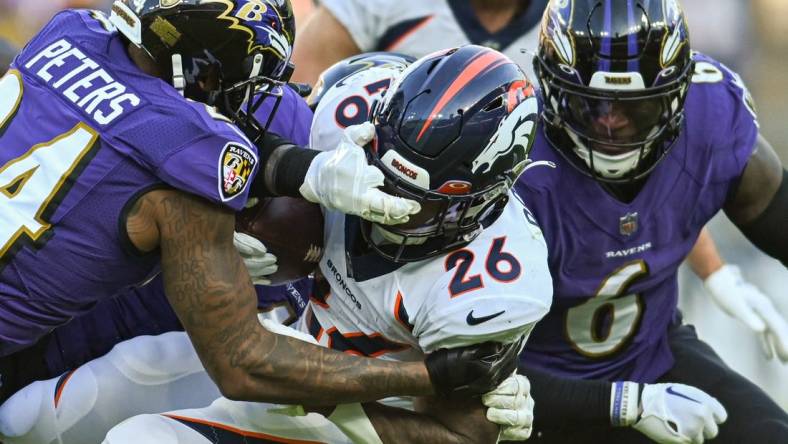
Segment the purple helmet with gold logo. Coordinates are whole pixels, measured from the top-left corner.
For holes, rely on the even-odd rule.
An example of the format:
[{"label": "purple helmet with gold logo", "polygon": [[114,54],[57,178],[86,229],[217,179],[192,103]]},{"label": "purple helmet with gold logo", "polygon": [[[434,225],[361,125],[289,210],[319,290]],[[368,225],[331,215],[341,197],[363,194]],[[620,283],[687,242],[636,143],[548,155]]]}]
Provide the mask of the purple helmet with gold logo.
[{"label": "purple helmet with gold logo", "polygon": [[677,0],[550,0],[542,21],[538,54],[534,62],[544,101],[543,112],[545,133],[553,146],[582,171],[606,182],[626,182],[645,177],[666,154],[677,137],[683,121],[683,106],[693,70],[688,31],[683,12]]},{"label": "purple helmet with gold logo", "polygon": [[[254,106],[252,98],[255,92],[270,90],[277,84],[287,80],[292,70],[289,65],[295,36],[295,23],[290,0],[116,0],[112,7],[110,21],[130,42],[143,50],[154,60],[162,77],[173,79],[173,85],[188,98],[214,106],[237,123],[249,124],[254,110],[266,94],[259,95]],[[245,112],[240,109],[245,102],[248,106]]]}]

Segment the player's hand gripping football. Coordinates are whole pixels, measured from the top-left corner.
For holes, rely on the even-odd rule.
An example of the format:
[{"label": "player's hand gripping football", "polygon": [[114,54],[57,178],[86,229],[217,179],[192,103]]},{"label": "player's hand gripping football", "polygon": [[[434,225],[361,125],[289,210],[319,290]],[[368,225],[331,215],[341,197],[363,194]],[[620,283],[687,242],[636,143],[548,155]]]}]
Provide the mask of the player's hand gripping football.
[{"label": "player's hand gripping football", "polygon": [[409,216],[420,211],[420,206],[417,202],[389,195],[377,189],[384,183],[384,177],[381,171],[368,163],[363,146],[370,142],[375,134],[375,128],[370,122],[346,128],[341,144],[335,150],[327,151],[316,156],[309,167],[304,182],[299,190],[306,200],[349,214],[357,215],[372,222],[390,225],[408,222]]},{"label": "player's hand gripping football", "polygon": [[743,278],[738,267],[727,263],[706,278],[704,283],[716,304],[729,315],[741,321],[759,335],[764,353],[767,359],[772,359],[775,355],[784,363],[788,363],[788,324],[781,314],[777,310],[770,299],[755,286]]},{"label": "player's hand gripping football", "polygon": [[275,273],[278,269],[276,256],[268,252],[264,244],[253,237],[243,233],[235,232],[234,237],[234,244],[246,266],[255,285],[268,285],[272,282],[266,277]]},{"label": "player's hand gripping football", "polygon": [[[620,383],[614,383],[614,392],[611,398],[611,420],[614,425],[631,426],[659,444],[700,444],[717,436],[719,430],[717,426],[727,420],[727,412],[719,401],[698,388],[678,383],[649,384],[640,385],[632,382]],[[628,390],[616,393],[616,387],[620,388],[628,385]],[[640,406],[634,409],[630,406]]]},{"label": "player's hand gripping football", "polygon": [[499,425],[501,429],[499,440],[504,441],[520,441],[527,440],[532,434],[534,401],[530,394],[530,383],[526,376],[515,373],[501,383],[498,387],[482,396],[482,402],[487,408],[486,416],[489,421]]}]

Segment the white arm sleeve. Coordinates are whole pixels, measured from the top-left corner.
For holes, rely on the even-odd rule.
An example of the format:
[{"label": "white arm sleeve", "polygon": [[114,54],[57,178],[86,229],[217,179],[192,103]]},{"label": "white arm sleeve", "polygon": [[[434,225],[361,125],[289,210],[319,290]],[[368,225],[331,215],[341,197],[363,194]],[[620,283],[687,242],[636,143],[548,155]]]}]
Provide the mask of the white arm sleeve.
[{"label": "white arm sleeve", "polygon": [[362,53],[373,51],[379,39],[387,25],[387,12],[395,1],[389,0],[322,0],[321,4],[345,27]]}]

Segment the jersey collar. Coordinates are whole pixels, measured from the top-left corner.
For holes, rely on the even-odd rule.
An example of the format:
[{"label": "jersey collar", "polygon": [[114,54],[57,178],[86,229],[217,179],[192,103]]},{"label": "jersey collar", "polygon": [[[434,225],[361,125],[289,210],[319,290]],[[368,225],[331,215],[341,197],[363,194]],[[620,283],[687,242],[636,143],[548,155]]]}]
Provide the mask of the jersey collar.
[{"label": "jersey collar", "polygon": [[501,30],[495,33],[488,32],[481,24],[469,0],[446,0],[460,27],[472,44],[487,46],[502,52],[518,39],[535,27],[540,22],[548,0],[531,0],[526,9]]}]

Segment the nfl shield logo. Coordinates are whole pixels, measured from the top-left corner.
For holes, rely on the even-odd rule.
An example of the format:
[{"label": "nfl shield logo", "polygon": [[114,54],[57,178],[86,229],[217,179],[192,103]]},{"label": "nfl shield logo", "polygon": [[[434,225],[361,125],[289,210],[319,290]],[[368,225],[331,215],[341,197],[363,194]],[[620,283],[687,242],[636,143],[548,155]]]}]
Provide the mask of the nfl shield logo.
[{"label": "nfl shield logo", "polygon": [[638,212],[628,213],[624,216],[620,217],[620,233],[625,236],[629,236],[636,232],[638,228]]}]

